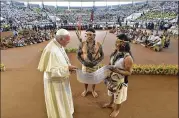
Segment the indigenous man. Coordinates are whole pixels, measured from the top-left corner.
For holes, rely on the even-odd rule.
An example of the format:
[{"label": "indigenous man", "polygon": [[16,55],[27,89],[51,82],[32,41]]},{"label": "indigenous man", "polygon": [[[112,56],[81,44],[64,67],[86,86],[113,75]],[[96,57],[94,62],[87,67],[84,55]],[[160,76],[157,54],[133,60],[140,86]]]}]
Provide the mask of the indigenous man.
[{"label": "indigenous man", "polygon": [[149,43],[153,41],[155,37],[153,33],[153,30],[149,35],[148,39],[144,41],[146,42],[145,43],[146,47],[147,47]]},{"label": "indigenous man", "polygon": [[[96,71],[98,69],[98,65],[96,65],[100,62],[101,62],[104,57],[104,55],[101,44],[99,42],[95,41],[95,35],[96,37],[95,30],[90,28],[86,30],[86,34],[87,40],[81,43],[81,45],[79,47],[78,52],[77,56],[78,54],[78,59],[82,64],[82,71],[91,73],[92,72]],[[95,90],[95,85],[92,85],[92,93],[93,97],[98,97],[98,95]],[[85,89],[83,93],[82,94],[83,98],[88,92],[88,83],[85,84]]]},{"label": "indigenous man", "polygon": [[170,39],[172,34],[164,30],[162,37],[163,40],[164,38],[164,48],[168,48],[170,44]]},{"label": "indigenous man", "polygon": [[13,46],[12,38],[4,38],[6,39],[2,40],[2,43],[5,48],[4,49],[8,48],[12,48]]},{"label": "indigenous man", "polygon": [[130,46],[128,41],[129,41],[126,35],[125,34],[122,34],[118,35],[118,38],[116,42],[116,47],[115,51],[111,54],[110,61],[110,65],[112,65],[114,66],[110,68],[111,72],[105,83],[107,84],[108,92],[109,97],[110,95],[110,102],[103,105],[105,106],[102,107],[106,108],[107,107],[112,108],[114,104],[114,107],[112,113],[109,115],[112,117],[116,117],[119,113],[120,108],[123,102],[126,101],[127,97],[128,80],[128,76],[131,75],[132,71],[133,60],[132,57],[130,50]]},{"label": "indigenous man", "polygon": [[7,43],[5,38],[4,37],[1,41],[1,45],[0,45],[2,50],[6,49],[7,47]]},{"label": "indigenous man", "polygon": [[149,48],[157,47],[159,50],[159,48],[162,49],[163,48],[161,36],[160,38],[158,32],[156,32],[156,33],[153,38],[154,39],[151,39],[147,46],[151,47]]},{"label": "indigenous man", "polygon": [[44,72],[44,85],[45,99],[48,117],[49,118],[73,118],[72,114],[74,113],[74,109],[70,84],[69,79],[70,71],[77,69],[77,68],[71,65],[68,57],[66,53],[65,52],[64,48],[70,41],[70,36],[68,31],[64,29],[61,29],[57,31],[56,36],[53,40],[50,41],[43,51],[39,64],[38,69],[43,72]]}]

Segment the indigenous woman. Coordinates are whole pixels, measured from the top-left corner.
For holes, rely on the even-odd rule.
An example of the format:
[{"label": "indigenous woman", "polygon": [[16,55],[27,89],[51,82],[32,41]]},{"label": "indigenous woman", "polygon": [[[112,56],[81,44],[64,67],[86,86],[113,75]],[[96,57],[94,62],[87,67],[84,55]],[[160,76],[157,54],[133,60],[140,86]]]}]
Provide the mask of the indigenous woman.
[{"label": "indigenous woman", "polygon": [[[111,54],[110,61],[110,65],[114,65],[110,69],[111,72],[106,80],[106,82],[108,90],[108,94],[110,97],[110,102],[103,105],[105,106],[102,107],[107,108],[105,107],[113,108],[113,110],[111,114],[109,115],[112,117],[116,117],[119,113],[120,108],[123,102],[126,101],[127,97],[128,81],[128,76],[131,75],[132,72],[133,60],[131,55],[129,41],[126,35],[125,34],[121,34],[117,36],[118,38],[116,42],[116,47],[115,51]],[[113,107],[114,104],[114,109]]]}]

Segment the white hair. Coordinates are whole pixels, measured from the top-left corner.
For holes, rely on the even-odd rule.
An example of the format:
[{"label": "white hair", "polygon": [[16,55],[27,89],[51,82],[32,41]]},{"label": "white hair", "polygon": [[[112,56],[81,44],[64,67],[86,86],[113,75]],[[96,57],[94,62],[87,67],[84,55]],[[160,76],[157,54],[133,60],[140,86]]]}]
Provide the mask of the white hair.
[{"label": "white hair", "polygon": [[62,40],[66,37],[64,36],[70,35],[68,31],[65,29],[59,29],[56,33],[56,34],[55,38],[58,39]]}]

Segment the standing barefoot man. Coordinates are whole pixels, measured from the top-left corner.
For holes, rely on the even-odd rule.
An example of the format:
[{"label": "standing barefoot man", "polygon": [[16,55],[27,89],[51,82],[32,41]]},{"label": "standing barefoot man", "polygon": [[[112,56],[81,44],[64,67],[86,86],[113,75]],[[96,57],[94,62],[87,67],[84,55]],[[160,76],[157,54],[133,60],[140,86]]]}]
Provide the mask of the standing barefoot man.
[{"label": "standing barefoot man", "polygon": [[[99,61],[100,63],[104,57],[104,55],[101,44],[99,42],[95,41],[95,35],[96,37],[95,30],[90,28],[86,30],[86,37],[87,37],[86,41],[82,42],[80,46],[79,47],[77,57],[78,55],[78,59],[82,64],[82,71],[91,73],[92,72],[96,71],[98,68]],[[95,90],[95,85],[92,85],[92,93],[93,97],[98,97],[98,95]],[[83,98],[88,92],[88,83],[85,84],[85,89],[83,93],[82,94]]]}]

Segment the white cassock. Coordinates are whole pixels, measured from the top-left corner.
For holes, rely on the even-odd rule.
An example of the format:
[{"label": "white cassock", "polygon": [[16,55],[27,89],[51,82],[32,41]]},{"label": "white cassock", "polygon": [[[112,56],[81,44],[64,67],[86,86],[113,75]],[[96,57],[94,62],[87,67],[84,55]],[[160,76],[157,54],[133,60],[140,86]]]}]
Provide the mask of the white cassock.
[{"label": "white cassock", "polygon": [[72,97],[71,89],[69,81],[69,76],[70,74],[68,66],[71,65],[69,61],[69,59],[63,47],[54,39],[45,47],[41,56],[41,58],[38,67],[38,69],[42,72],[44,72],[44,90],[46,106],[48,117],[49,118],[73,118],[74,109]]}]

